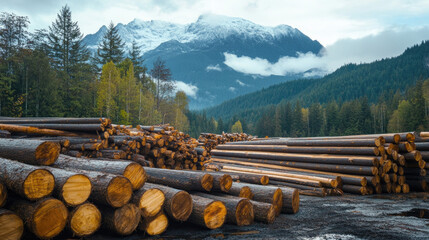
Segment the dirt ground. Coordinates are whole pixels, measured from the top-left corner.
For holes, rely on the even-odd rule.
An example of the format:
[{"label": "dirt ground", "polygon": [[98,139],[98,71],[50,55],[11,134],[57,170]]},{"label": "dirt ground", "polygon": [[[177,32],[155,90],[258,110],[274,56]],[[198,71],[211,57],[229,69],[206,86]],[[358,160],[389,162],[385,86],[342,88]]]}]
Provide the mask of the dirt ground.
[{"label": "dirt ground", "polygon": [[[328,197],[324,198],[301,196],[300,211],[294,215],[280,215],[272,225],[257,223],[250,226],[240,227],[225,224],[222,228],[215,230],[207,230],[185,223],[172,223],[163,235],[156,237],[150,237],[150,239],[276,239],[300,239],[305,240],[314,239],[318,240],[331,239],[341,239],[345,240],[358,239],[429,239],[429,193],[412,193],[404,195],[377,195],[367,196],[345,195],[341,197]],[[96,240],[107,239],[119,239],[134,240],[148,238],[142,234],[136,234],[124,238],[114,237],[100,234],[91,238]]]}]

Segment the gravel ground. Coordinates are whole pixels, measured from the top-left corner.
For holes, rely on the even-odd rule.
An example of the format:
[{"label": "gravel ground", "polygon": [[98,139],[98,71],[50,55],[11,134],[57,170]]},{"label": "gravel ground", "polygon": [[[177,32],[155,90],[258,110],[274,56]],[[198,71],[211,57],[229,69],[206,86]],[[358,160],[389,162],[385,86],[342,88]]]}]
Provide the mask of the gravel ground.
[{"label": "gravel ground", "polygon": [[[215,230],[206,230],[199,227],[184,223],[172,223],[165,234],[150,239],[267,239],[300,239],[305,240],[314,239],[318,240],[339,239],[347,240],[356,239],[429,239],[429,193],[412,193],[404,195],[379,195],[365,196],[345,195],[341,197],[328,197],[322,198],[305,196],[301,196],[300,211],[294,215],[280,215],[272,225],[257,223],[250,226],[240,227],[225,224],[222,228]],[[102,234],[98,234],[90,239],[119,239],[134,240],[148,238],[143,234],[136,234],[124,238],[114,237]]]}]

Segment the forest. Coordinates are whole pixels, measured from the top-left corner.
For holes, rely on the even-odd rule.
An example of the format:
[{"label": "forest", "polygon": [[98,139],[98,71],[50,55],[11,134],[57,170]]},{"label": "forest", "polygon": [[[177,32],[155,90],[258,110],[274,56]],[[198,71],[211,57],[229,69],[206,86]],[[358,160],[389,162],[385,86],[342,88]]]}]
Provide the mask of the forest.
[{"label": "forest", "polygon": [[82,42],[83,37],[77,22],[72,20],[72,12],[68,6],[64,6],[58,13],[56,18],[48,29],[38,29],[30,33],[28,29],[30,24],[28,17],[24,16],[18,16],[13,13],[2,12],[0,16],[0,116],[27,117],[49,117],[53,116],[66,117],[107,117],[119,124],[151,124],[168,123],[185,132],[189,129],[189,122],[185,114],[188,102],[185,92],[175,90],[170,69],[162,59],[155,61],[150,72],[142,62],[140,48],[134,41],[130,52],[125,52],[124,43],[111,21],[101,43],[96,51],[90,51]]}]

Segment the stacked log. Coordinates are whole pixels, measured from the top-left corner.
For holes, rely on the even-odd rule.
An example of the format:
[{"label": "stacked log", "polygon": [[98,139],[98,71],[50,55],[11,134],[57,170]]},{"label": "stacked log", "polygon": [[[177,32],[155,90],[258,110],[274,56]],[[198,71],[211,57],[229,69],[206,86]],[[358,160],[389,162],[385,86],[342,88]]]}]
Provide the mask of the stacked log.
[{"label": "stacked log", "polygon": [[408,192],[414,189],[427,189],[427,184],[420,186],[426,174],[425,169],[429,160],[428,140],[417,133],[395,133],[397,134],[363,135],[332,137],[295,138],[258,139],[253,141],[231,142],[219,145],[211,151],[211,162],[205,164],[205,170],[220,171],[231,174],[243,174],[254,177],[266,175],[272,184],[297,188],[301,194],[320,196],[326,196],[327,194],[340,195],[344,192],[364,195],[374,193]]}]

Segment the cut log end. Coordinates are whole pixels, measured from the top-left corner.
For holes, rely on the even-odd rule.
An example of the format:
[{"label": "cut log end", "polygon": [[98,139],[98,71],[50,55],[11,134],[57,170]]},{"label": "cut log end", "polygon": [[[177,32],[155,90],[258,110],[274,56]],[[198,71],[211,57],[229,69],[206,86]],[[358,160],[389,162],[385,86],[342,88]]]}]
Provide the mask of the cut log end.
[{"label": "cut log end", "polygon": [[176,220],[181,221],[186,221],[189,217],[192,212],[193,206],[192,198],[191,198],[190,194],[185,191],[181,191],[174,195],[174,196],[171,200],[171,208],[173,216]]},{"label": "cut log end", "polygon": [[164,194],[161,190],[154,188],[147,190],[142,196],[139,201],[138,206],[140,208],[142,216],[145,217],[152,217],[159,213],[160,212],[165,201],[165,196]]},{"label": "cut log end", "polygon": [[35,154],[36,161],[41,165],[52,165],[57,159],[60,153],[61,148],[59,143],[52,142],[46,141],[48,142],[44,142],[37,147]]},{"label": "cut log end", "polygon": [[32,223],[31,228],[33,233],[39,238],[46,239],[54,237],[60,233],[64,228],[66,224],[68,216],[68,211],[64,204],[60,201],[56,199],[47,199],[40,204],[33,214],[33,218],[31,222]]},{"label": "cut log end", "polygon": [[243,187],[242,187],[240,191],[239,196],[240,197],[248,199],[253,199],[254,194],[253,193],[250,188],[251,187],[245,186]]},{"label": "cut log end", "polygon": [[36,200],[44,197],[52,193],[53,189],[54,189],[55,181],[54,177],[51,172],[48,171],[43,169],[36,169],[28,175],[23,184],[24,194],[29,200]]},{"label": "cut log end", "polygon": [[300,200],[299,192],[296,188],[293,192],[292,197],[292,213],[296,214],[299,210]]},{"label": "cut log end", "polygon": [[236,217],[236,222],[238,226],[246,226],[252,224],[254,220],[254,214],[253,207],[249,200],[247,199],[243,199],[237,204],[236,209],[235,215]]},{"label": "cut log end", "polygon": [[84,175],[80,174],[76,174],[78,175],[74,175],[67,179],[66,183],[63,186],[61,196],[62,194],[62,198],[66,204],[72,206],[76,206],[85,202],[89,197],[91,193],[92,189],[92,185],[88,177]]},{"label": "cut log end", "polygon": [[71,217],[69,222],[70,228],[75,236],[81,237],[88,236],[92,234],[98,230],[101,225],[101,214],[97,207],[90,203],[85,203],[75,208],[71,214],[70,213]]},{"label": "cut log end", "polygon": [[221,191],[226,192],[227,192],[231,189],[233,181],[231,176],[227,174],[224,174],[221,179],[220,182]]},{"label": "cut log end", "polygon": [[201,182],[201,186],[202,186],[204,190],[209,191],[212,189],[213,185],[213,176],[209,174],[206,174],[202,177]]},{"label": "cut log end", "polygon": [[133,190],[137,190],[141,188],[144,184],[146,180],[146,174],[143,167],[139,164],[137,163],[133,163],[126,167],[126,168],[123,173],[123,176],[127,178],[128,178],[132,185],[133,189]]},{"label": "cut log end", "polygon": [[132,186],[130,182],[127,178],[119,176],[117,176],[111,180],[107,189],[107,200],[110,205],[114,207],[121,207],[128,203],[132,196]]},{"label": "cut log end", "polygon": [[0,239],[15,240],[16,238],[16,240],[20,239],[23,233],[24,227],[23,222],[19,216],[18,216],[14,213],[10,211],[2,209],[0,209]]},{"label": "cut log end", "polygon": [[212,229],[216,229],[220,227],[224,224],[226,218],[227,210],[224,204],[220,201],[214,201],[211,203],[205,208],[204,213],[204,222],[207,228]]},{"label": "cut log end", "polygon": [[141,216],[140,212],[137,206],[133,204],[126,204],[126,205],[116,210],[114,214],[114,220],[113,218],[115,230],[118,234],[123,235],[128,235],[132,233],[138,226]]},{"label": "cut log end", "polygon": [[264,176],[261,177],[260,180],[261,185],[268,185],[269,181],[269,177],[264,175]]},{"label": "cut log end", "polygon": [[168,219],[166,215],[162,212],[153,217],[144,219],[143,219],[141,224],[140,229],[145,231],[147,234],[152,236],[161,234],[166,231],[166,230],[168,226]]},{"label": "cut log end", "polygon": [[283,201],[283,196],[282,191],[279,187],[274,193],[272,198],[273,202],[272,203],[276,211],[276,216],[280,215],[282,209]]}]

